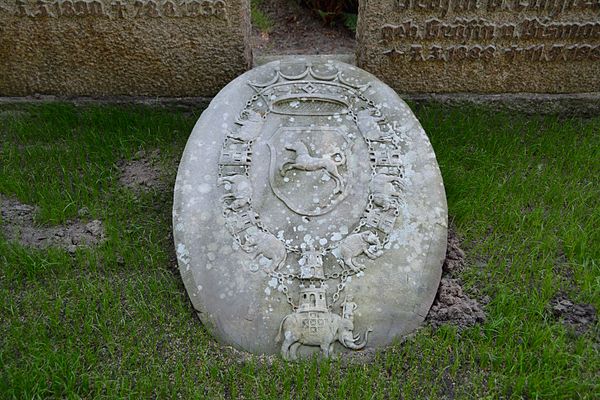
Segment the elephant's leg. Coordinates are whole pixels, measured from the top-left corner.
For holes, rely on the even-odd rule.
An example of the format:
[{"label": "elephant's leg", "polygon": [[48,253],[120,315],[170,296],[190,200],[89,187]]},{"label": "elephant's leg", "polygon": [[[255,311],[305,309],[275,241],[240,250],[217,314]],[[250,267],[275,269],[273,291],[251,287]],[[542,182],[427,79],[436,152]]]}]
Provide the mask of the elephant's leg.
[{"label": "elephant's leg", "polygon": [[353,260],[355,259],[351,258],[350,259],[350,263],[354,271],[358,271],[365,268],[364,264],[359,263]]},{"label": "elephant's leg", "polygon": [[297,360],[297,351],[301,344],[298,340],[297,342],[293,343],[290,348],[290,359],[293,360]]},{"label": "elephant's leg", "polygon": [[354,263],[353,258],[350,254],[344,254],[342,251],[342,258],[345,265],[354,271],[356,271],[356,268]]},{"label": "elephant's leg", "polygon": [[335,342],[331,342],[329,345],[329,350],[328,348],[329,356],[331,357],[335,356],[333,351]]},{"label": "elephant's leg", "polygon": [[294,359],[296,359],[291,357],[291,348],[295,343],[295,339],[292,334],[290,334],[288,330],[284,335],[284,338],[281,349],[281,353],[284,360],[289,361]]},{"label": "elephant's leg", "polygon": [[329,350],[329,343],[322,343],[320,346],[321,351],[322,355],[326,358],[329,358],[330,351]]},{"label": "elephant's leg", "polygon": [[285,253],[281,254],[276,254],[271,257],[271,270],[276,271],[280,269],[283,265],[285,263],[286,257]]},{"label": "elephant's leg", "polygon": [[371,259],[375,259],[379,257],[383,254],[383,251],[381,250],[377,250],[374,252],[368,251],[370,252],[366,253],[369,258]]}]

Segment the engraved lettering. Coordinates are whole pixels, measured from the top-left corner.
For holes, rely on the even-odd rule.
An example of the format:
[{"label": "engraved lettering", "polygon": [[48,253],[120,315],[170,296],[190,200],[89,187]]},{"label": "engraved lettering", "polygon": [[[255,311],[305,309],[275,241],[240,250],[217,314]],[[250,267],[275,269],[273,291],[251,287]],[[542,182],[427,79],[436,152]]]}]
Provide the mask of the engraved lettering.
[{"label": "engraved lettering", "polygon": [[48,7],[48,3],[42,0],[38,0],[36,3],[37,9],[36,7],[36,11],[34,15],[37,17],[54,17],[54,14],[51,13]]},{"label": "engraved lettering", "polygon": [[592,47],[593,46],[587,45],[580,45],[575,52],[575,61],[582,61],[589,58],[589,55],[591,51]]},{"label": "engraved lettering", "polygon": [[221,0],[216,0],[213,4],[213,14],[218,17],[221,18],[226,18],[226,5],[225,1]]},{"label": "engraved lettering", "polygon": [[226,19],[226,3],[222,0],[194,0],[190,2],[186,2],[179,0],[136,0],[131,3],[121,0],[114,0],[109,2],[105,0],[39,0],[33,4],[23,0],[15,0],[15,6],[13,10],[9,10],[15,17],[47,18],[105,17],[117,19],[136,18],[163,18],[216,17],[220,19]]},{"label": "engraved lettering", "polygon": [[525,47],[511,46],[504,49],[505,56],[511,61],[518,59],[529,61],[574,61],[597,60],[600,45],[595,46],[587,44],[577,44],[575,45],[555,45],[549,46],[541,45],[537,45]]},{"label": "engraved lettering", "polygon": [[163,4],[163,15],[169,17],[173,17],[177,16],[177,11],[175,3],[172,2],[172,1],[168,1]]},{"label": "engraved lettering", "polygon": [[191,1],[192,2],[187,3],[187,6],[188,16],[194,17],[200,15],[200,2],[195,0]]},{"label": "engraved lettering", "polygon": [[103,5],[100,1],[96,0],[93,1],[88,3],[87,2],[88,13],[89,15],[94,16],[100,16],[105,15]]},{"label": "engraved lettering", "polygon": [[589,55],[590,60],[595,61],[596,61],[600,60],[600,45],[599,45],[592,48]]},{"label": "engraved lettering", "polygon": [[478,4],[478,0],[397,0],[396,4],[399,9],[406,11],[410,11],[431,12],[441,17],[445,17],[450,13],[456,13],[458,14],[477,10]]},{"label": "engraved lettering", "polygon": [[571,22],[542,22],[537,18],[525,19],[517,25],[513,23],[499,24],[483,19],[456,19],[451,24],[434,18],[426,21],[423,25],[419,25],[412,20],[406,21],[399,25],[386,24],[381,29],[381,35],[384,43],[407,40],[450,40],[459,42],[470,41],[486,41],[494,39],[511,39],[515,38],[551,40],[574,39],[600,39],[600,22],[587,22],[583,23]]},{"label": "engraved lettering", "polygon": [[590,1],[580,0],[488,0],[485,4],[485,9],[490,12],[516,12],[541,13],[554,17],[560,14],[569,12],[586,11],[598,11],[600,8],[600,2],[594,0]]},{"label": "engraved lettering", "polygon": [[144,7],[144,2],[140,1],[142,0],[138,0],[134,2],[135,14],[135,16],[136,18],[142,16],[142,12]]},{"label": "engraved lettering", "polygon": [[505,25],[498,26],[497,31],[496,29],[495,37],[503,39],[510,38],[514,38],[517,34],[516,24],[503,24]]},{"label": "engraved lettering", "polygon": [[419,39],[420,37],[417,26],[411,19],[399,25],[395,25],[387,24],[382,27],[382,35],[384,41],[391,41],[399,39]]},{"label": "engraved lettering", "polygon": [[550,39],[554,40],[561,39],[572,39],[595,38],[600,38],[600,22],[588,22],[584,23],[568,22],[550,22],[544,23],[535,17],[534,19],[526,19],[519,25],[520,37],[524,39]]},{"label": "engraved lettering", "polygon": [[117,18],[126,18],[127,16],[127,8],[124,2],[120,1],[113,1],[115,2],[111,3],[112,10],[114,14]]},{"label": "engraved lettering", "polygon": [[[411,19],[406,19],[397,25],[387,23],[380,28],[381,42],[386,47],[381,51],[387,56],[417,62],[460,62],[481,60],[485,61],[500,57],[510,60],[533,62],[555,62],[597,60],[600,46],[600,20],[596,15],[600,10],[600,0],[396,0],[396,7],[406,15],[411,15]],[[560,21],[554,18],[560,14]]]},{"label": "engraved lettering", "polygon": [[411,61],[424,61],[425,59],[424,55],[423,54],[423,47],[419,45],[412,45],[410,48],[410,53]]},{"label": "engraved lettering", "polygon": [[146,16],[154,18],[159,17],[161,16],[158,10],[158,7],[155,1],[151,0],[149,0],[144,7]]},{"label": "engraved lettering", "polygon": [[78,16],[85,16],[87,13],[87,4],[85,1],[79,0],[80,1],[75,1],[74,6],[75,10],[75,14]]},{"label": "engraved lettering", "polygon": [[428,58],[430,60],[442,61],[446,61],[446,58],[444,54],[443,49],[441,46],[432,46],[430,50],[430,54]]},{"label": "engraved lettering", "polygon": [[564,50],[566,46],[562,45],[553,45],[551,49],[550,49],[546,58],[549,61],[565,61],[567,60],[566,55]]},{"label": "engraved lettering", "polygon": [[200,14],[205,16],[208,15],[212,14],[212,5],[208,2],[201,2],[200,5]]},{"label": "engraved lettering", "polygon": [[407,52],[397,49],[387,50],[385,54],[389,56],[398,56],[405,55],[409,56],[411,61],[452,61],[475,60],[489,60],[495,57],[497,53],[496,46],[492,45],[484,46],[479,45],[471,46],[462,45],[445,47],[435,45],[425,48],[418,45],[411,45]]},{"label": "engraved lettering", "polygon": [[495,57],[496,52],[496,48],[494,45],[490,45],[483,48],[483,49],[480,54],[481,54],[481,59],[488,61]]},{"label": "engraved lettering", "polygon": [[70,0],[66,0],[61,3],[60,4],[60,15],[62,16],[71,17],[75,16],[75,10],[73,2]]},{"label": "engraved lettering", "polygon": [[466,46],[460,45],[462,46],[453,46],[449,48],[450,59],[458,61],[462,61],[462,60],[466,59],[467,52],[468,50]]},{"label": "engraved lettering", "polygon": [[17,0],[16,4],[17,6],[17,10],[15,15],[21,17],[25,17],[30,16],[30,15],[25,6],[25,4],[24,0]]}]

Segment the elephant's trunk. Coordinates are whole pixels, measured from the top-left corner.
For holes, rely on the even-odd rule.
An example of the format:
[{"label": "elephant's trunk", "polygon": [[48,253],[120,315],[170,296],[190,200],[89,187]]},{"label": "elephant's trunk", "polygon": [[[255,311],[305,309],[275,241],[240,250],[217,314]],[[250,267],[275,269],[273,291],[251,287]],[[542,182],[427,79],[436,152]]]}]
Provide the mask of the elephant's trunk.
[{"label": "elephant's trunk", "polygon": [[368,340],[368,337],[369,333],[373,330],[370,328],[366,330],[363,340],[358,343],[354,342],[350,340],[345,341],[344,345],[349,348],[355,350],[359,350],[363,349],[366,345]]}]

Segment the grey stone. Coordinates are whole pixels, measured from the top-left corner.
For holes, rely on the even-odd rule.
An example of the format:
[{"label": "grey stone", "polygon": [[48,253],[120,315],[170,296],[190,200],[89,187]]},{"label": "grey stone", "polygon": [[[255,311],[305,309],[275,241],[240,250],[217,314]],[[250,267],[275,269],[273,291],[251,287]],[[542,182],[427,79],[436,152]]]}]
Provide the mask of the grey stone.
[{"label": "grey stone", "polygon": [[224,85],[251,66],[249,0],[0,0],[0,96],[33,96],[41,99],[45,95],[74,96],[211,96],[218,92]]},{"label": "grey stone", "polygon": [[277,61],[255,68],[232,81],[214,99],[195,125],[182,157],[175,186],[173,218],[175,244],[179,267],[188,293],[203,323],[222,343],[257,354],[282,354],[287,360],[321,351],[325,356],[339,352],[379,348],[414,330],[422,323],[437,293],[446,248],[447,212],[444,187],[433,149],[416,117],[393,90],[362,69],[337,61],[320,58],[297,58],[292,61]]},{"label": "grey stone", "polygon": [[415,93],[447,93],[460,92],[483,93],[575,93],[598,92],[600,88],[600,3],[596,1],[557,0],[553,1],[490,0],[432,1],[410,0],[370,0],[360,2],[357,30],[357,65],[371,72],[400,92]]}]

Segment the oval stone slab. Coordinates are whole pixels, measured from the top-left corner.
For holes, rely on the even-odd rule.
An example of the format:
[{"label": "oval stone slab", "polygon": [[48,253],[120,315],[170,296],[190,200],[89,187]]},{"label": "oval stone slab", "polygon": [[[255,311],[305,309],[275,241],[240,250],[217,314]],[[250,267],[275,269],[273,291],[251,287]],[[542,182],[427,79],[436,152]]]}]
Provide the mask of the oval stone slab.
[{"label": "oval stone slab", "polygon": [[203,323],[222,342],[253,353],[280,353],[288,360],[320,350],[324,355],[387,345],[395,338],[409,333],[421,324],[435,298],[446,248],[447,208],[441,175],[429,140],[412,112],[393,90],[362,69],[332,60],[299,58],[291,62],[273,62],[251,70],[231,82],[214,99],[197,122],[182,157],[176,182],[173,217],[175,242],[180,270],[189,296]]}]

